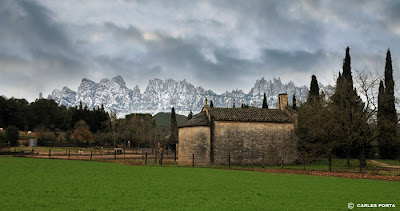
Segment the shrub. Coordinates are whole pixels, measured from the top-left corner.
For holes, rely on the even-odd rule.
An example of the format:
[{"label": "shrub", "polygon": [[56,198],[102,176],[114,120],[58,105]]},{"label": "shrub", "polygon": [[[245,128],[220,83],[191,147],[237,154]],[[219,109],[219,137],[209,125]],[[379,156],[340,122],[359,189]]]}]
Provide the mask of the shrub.
[{"label": "shrub", "polygon": [[18,146],[19,135],[19,131],[17,127],[13,126],[9,126],[5,131],[5,141],[10,143],[11,146]]}]

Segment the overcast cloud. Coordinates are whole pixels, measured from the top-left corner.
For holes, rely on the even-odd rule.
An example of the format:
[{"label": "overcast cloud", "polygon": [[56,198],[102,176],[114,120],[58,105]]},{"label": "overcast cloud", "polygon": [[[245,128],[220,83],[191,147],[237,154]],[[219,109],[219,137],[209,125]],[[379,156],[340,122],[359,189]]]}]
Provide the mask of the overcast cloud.
[{"label": "overcast cloud", "polygon": [[219,93],[234,89],[241,89],[247,93],[257,79],[279,77],[286,83],[292,80],[297,85],[309,85],[312,73],[316,75],[321,83],[333,82],[333,75],[340,71],[346,47],[350,45],[353,69],[366,67],[372,70],[379,69],[383,73],[386,51],[390,46],[396,83],[400,85],[400,1],[262,1],[220,1],[166,1],[120,0],[116,1],[68,0],[64,1],[44,0],[38,1],[0,0],[0,95],[35,100],[41,91],[46,97],[54,88],[61,89],[64,85],[76,91],[81,79],[85,77],[97,82],[104,78],[110,78],[121,74],[130,88],[138,84],[143,93],[149,80],[156,77],[161,79],[170,78],[187,81]]}]

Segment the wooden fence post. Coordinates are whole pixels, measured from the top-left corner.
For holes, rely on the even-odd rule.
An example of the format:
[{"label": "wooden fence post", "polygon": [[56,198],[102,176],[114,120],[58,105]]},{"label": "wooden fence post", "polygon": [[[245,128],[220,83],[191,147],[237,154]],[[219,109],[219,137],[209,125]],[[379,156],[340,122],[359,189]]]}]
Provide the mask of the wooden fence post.
[{"label": "wooden fence post", "polygon": [[147,165],[147,151],[145,154],[145,165]]},{"label": "wooden fence post", "polygon": [[194,167],[194,161],[195,157],[193,153],[192,155],[192,167]]},{"label": "wooden fence post", "polygon": [[90,158],[92,161],[92,152],[91,150]]},{"label": "wooden fence post", "polygon": [[156,159],[154,161],[156,165],[157,161],[157,152],[155,152],[154,158]]},{"label": "wooden fence post", "polygon": [[160,155],[160,163],[161,167],[163,163],[163,154],[165,153],[161,152]]},{"label": "wooden fence post", "polygon": [[68,159],[70,159],[70,150],[68,150]]},{"label": "wooden fence post", "polygon": [[264,168],[265,162],[265,157],[263,152],[262,161],[262,168]]},{"label": "wooden fence post", "polygon": [[117,152],[118,151],[114,150],[114,155],[116,161]]},{"label": "wooden fence post", "polygon": [[174,160],[176,163],[176,161],[177,155],[176,157],[177,154],[175,150]]},{"label": "wooden fence post", "polygon": [[51,149],[49,149],[49,160],[51,157]]},{"label": "wooden fence post", "polygon": [[34,155],[34,150],[33,148],[31,154],[33,158]]},{"label": "wooden fence post", "polygon": [[229,153],[228,158],[228,165],[230,169],[231,167],[231,157]]}]

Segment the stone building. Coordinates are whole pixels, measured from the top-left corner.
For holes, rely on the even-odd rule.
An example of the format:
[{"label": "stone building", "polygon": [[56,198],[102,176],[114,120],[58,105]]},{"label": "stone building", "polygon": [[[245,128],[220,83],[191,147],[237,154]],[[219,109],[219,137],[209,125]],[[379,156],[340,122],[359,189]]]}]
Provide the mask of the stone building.
[{"label": "stone building", "polygon": [[272,165],[284,162],[285,164],[292,163],[297,159],[296,146],[294,135],[294,131],[297,120],[297,113],[288,108],[288,98],[286,94],[280,94],[278,98],[278,109],[248,108],[219,108],[211,107],[206,103],[201,112],[195,115],[183,125],[179,127],[179,144],[178,148],[179,156],[179,164],[184,165],[188,165],[192,163],[194,154],[194,161],[196,165],[228,165],[229,161],[232,165]]}]

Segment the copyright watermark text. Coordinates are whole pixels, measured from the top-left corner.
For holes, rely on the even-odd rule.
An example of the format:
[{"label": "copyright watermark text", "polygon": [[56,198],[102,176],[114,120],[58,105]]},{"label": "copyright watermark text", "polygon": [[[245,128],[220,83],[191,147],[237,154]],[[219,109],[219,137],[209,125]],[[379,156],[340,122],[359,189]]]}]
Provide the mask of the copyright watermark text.
[{"label": "copyright watermark text", "polygon": [[349,203],[348,204],[348,208],[351,209],[356,208],[354,207],[361,208],[394,208],[396,207],[395,204],[366,204],[361,203],[359,204],[355,204],[351,202]]}]

